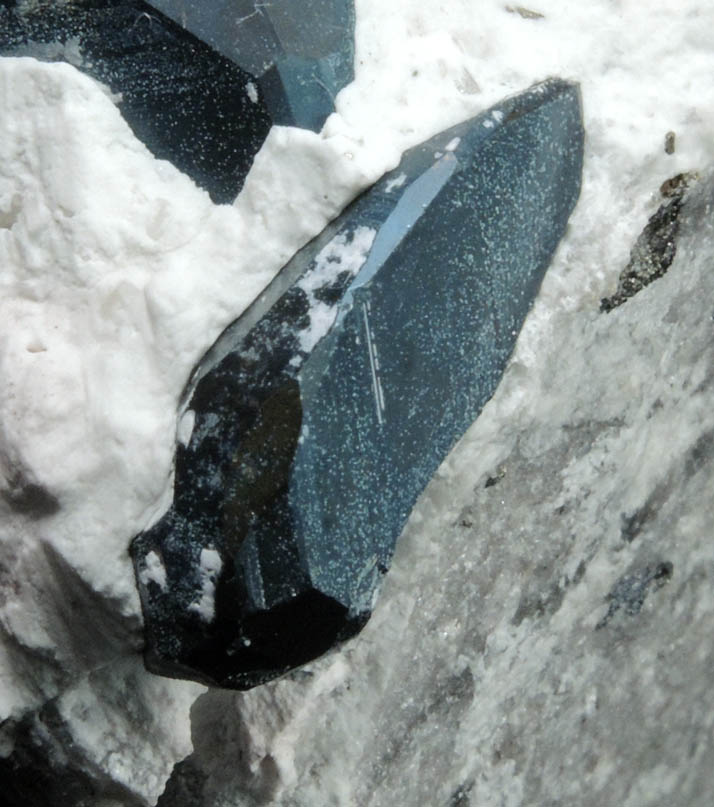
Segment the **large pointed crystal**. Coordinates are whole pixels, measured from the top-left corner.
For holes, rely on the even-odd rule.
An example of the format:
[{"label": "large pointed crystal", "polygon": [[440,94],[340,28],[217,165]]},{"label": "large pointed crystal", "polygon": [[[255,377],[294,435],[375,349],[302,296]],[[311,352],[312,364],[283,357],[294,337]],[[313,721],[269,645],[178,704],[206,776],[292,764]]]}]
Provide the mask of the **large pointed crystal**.
[{"label": "large pointed crystal", "polygon": [[413,505],[442,460],[493,394],[580,191],[583,138],[578,87],[550,79],[407,152],[398,168],[364,194],[289,263],[250,309],[224,332],[199,365],[189,385],[179,427],[173,505],[158,523],[135,539],[132,548],[146,621],[146,663],[152,671],[242,689],[270,680],[315,657],[357,632],[369,617],[377,588]]}]

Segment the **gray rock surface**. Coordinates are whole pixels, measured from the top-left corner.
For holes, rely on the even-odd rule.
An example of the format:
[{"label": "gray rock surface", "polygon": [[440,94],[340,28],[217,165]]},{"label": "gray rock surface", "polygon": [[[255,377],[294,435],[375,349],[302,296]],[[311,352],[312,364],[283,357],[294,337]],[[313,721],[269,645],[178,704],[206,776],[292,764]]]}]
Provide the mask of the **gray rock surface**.
[{"label": "gray rock surface", "polygon": [[[378,607],[365,631],[343,651],[288,679],[240,695],[210,690],[192,708],[194,753],[178,767],[159,805],[437,805],[626,805],[710,805],[714,777],[714,694],[711,687],[714,550],[714,411],[711,400],[714,377],[714,182],[710,176],[691,190],[682,208],[676,255],[668,272],[607,315],[589,307],[558,315],[540,377],[532,378],[513,362],[494,398],[430,485],[404,533]],[[512,411],[513,389],[526,386],[529,404]]]}]

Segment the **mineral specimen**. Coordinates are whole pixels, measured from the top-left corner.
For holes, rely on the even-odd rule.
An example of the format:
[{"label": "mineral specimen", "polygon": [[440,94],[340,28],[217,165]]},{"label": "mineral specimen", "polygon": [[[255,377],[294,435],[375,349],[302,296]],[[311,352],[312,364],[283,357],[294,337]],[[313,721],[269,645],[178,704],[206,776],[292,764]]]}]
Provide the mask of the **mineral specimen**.
[{"label": "mineral specimen", "polygon": [[609,312],[621,305],[648,285],[665,274],[672,262],[676,253],[680,214],[684,197],[690,185],[697,178],[695,174],[679,174],[665,181],[659,190],[666,200],[650,218],[631,251],[629,262],[619,276],[617,291],[612,296],[601,299],[600,312]]},{"label": "mineral specimen", "polygon": [[132,550],[146,623],[146,665],[154,672],[242,690],[270,680],[316,657],[357,632],[369,617],[378,585],[414,503],[444,457],[493,394],[579,193],[583,142],[578,86],[553,78],[406,152],[399,166],[358,199],[317,238],[297,254],[250,309],[224,332],[196,369],[188,384],[178,427],[173,504],[161,520],[134,540]]},{"label": "mineral specimen", "polygon": [[185,0],[149,0],[150,4],[173,19],[259,80],[275,124],[294,125],[319,131],[328,115],[334,111],[334,97],[353,77],[354,35],[354,0],[273,0],[266,2],[251,0],[204,0],[197,4]]},{"label": "mineral specimen", "polygon": [[140,0],[76,0],[70,3],[30,4],[0,4],[0,55],[29,56],[48,61],[65,61],[105,84],[115,93],[119,109],[134,132],[158,158],[167,159],[210,193],[214,203],[232,203],[241,187],[249,169],[270,128],[270,114],[249,73]]}]

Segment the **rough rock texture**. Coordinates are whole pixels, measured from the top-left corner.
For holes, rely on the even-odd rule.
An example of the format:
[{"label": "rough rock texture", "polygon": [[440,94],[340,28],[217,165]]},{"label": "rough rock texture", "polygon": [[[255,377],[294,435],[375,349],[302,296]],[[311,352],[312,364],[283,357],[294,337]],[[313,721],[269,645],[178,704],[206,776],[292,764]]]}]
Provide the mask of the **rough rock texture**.
[{"label": "rough rock texture", "polygon": [[[190,740],[183,726],[183,714],[200,690],[195,686],[184,691],[184,697],[159,678],[148,679],[137,657],[124,657],[73,682],[65,682],[66,691],[18,720],[8,719],[2,725],[3,755],[0,759],[1,804],[6,807],[140,807],[155,799],[164,788],[164,783],[175,759],[190,749]],[[150,771],[143,762],[149,753],[155,762]],[[152,735],[150,745],[140,738]],[[28,652],[29,670],[33,660]]]},{"label": "rough rock texture", "polygon": [[287,265],[254,306],[218,340],[196,370],[179,427],[173,504],[158,524],[138,536],[132,547],[146,622],[148,668],[155,672],[243,690],[262,683],[319,656],[363,627],[407,516],[437,467],[493,394],[580,192],[583,142],[579,88],[552,78],[409,151],[398,167],[362,196]]},{"label": "rough rock texture", "polygon": [[[370,624],[347,648],[291,678],[242,694],[211,691],[192,710],[194,754],[179,766],[160,805],[392,805],[561,805],[655,807],[664,803],[709,807],[714,779],[714,696],[711,685],[714,552],[714,411],[711,400],[714,377],[714,180],[711,176],[691,190],[681,210],[677,254],[667,274],[604,317],[593,308],[559,314],[542,378],[528,378],[513,364],[492,401],[427,490],[400,543],[396,561]],[[504,417],[515,388],[527,386],[528,404]],[[507,432],[506,450],[494,441],[494,424]]]},{"label": "rough rock texture", "polygon": [[267,3],[248,0],[203,0],[199,3],[182,0],[148,0],[152,5],[256,77],[262,87],[274,122],[281,125],[295,125],[319,131],[325,120],[334,110],[334,98],[353,78],[355,12],[353,0],[271,0]]},{"label": "rough rock texture", "polygon": [[30,56],[47,61],[67,61],[109,87],[117,97],[118,107],[138,138],[160,159],[167,159],[210,193],[214,203],[232,203],[243,184],[254,157],[266,137],[271,121],[264,101],[249,74],[140,0],[74,0],[68,3],[11,4],[0,8],[0,55]]}]

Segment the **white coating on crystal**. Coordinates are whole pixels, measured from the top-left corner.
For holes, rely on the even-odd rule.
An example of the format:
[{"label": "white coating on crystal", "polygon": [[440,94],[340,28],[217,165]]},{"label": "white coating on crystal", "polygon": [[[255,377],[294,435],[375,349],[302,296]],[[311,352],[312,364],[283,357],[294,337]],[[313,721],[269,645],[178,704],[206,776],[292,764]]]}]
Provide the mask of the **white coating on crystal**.
[{"label": "white coating on crystal", "polygon": [[198,614],[202,621],[209,623],[213,621],[215,614],[215,596],[216,582],[222,568],[222,561],[219,553],[214,548],[203,548],[200,553],[199,568],[199,577],[201,589],[199,598],[188,606],[188,610]]},{"label": "white coating on crystal", "polygon": [[144,561],[144,565],[139,575],[140,582],[145,586],[150,582],[156,583],[162,591],[166,590],[166,571],[160,556],[153,550],[146,555]]},{"label": "white coating on crystal", "polygon": [[315,296],[316,291],[336,280],[341,273],[345,272],[354,277],[366,261],[376,235],[376,230],[365,226],[358,226],[350,237],[345,233],[338,233],[316,256],[314,268],[296,284],[308,294],[310,323],[308,327],[300,332],[300,348],[309,353],[319,340],[323,338],[335,322],[338,310],[336,305],[330,305],[322,301]]},{"label": "white coating on crystal", "polygon": [[181,445],[186,446],[189,444],[194,428],[196,418],[196,414],[194,410],[187,410],[179,418],[177,429],[177,440]]},{"label": "white coating on crystal", "polygon": [[387,182],[385,186],[385,192],[390,193],[394,190],[399,188],[403,186],[407,178],[407,176],[403,171],[395,177]]},{"label": "white coating on crystal", "polygon": [[191,425],[191,430],[190,439],[194,439],[197,444],[200,444],[205,438],[220,422],[220,417],[215,413],[210,411],[203,414],[197,427],[195,423],[195,412],[193,419],[194,421]]},{"label": "white coating on crystal", "polygon": [[259,98],[256,85],[253,81],[248,81],[245,86],[246,92],[250,101],[255,104],[257,103]]}]

